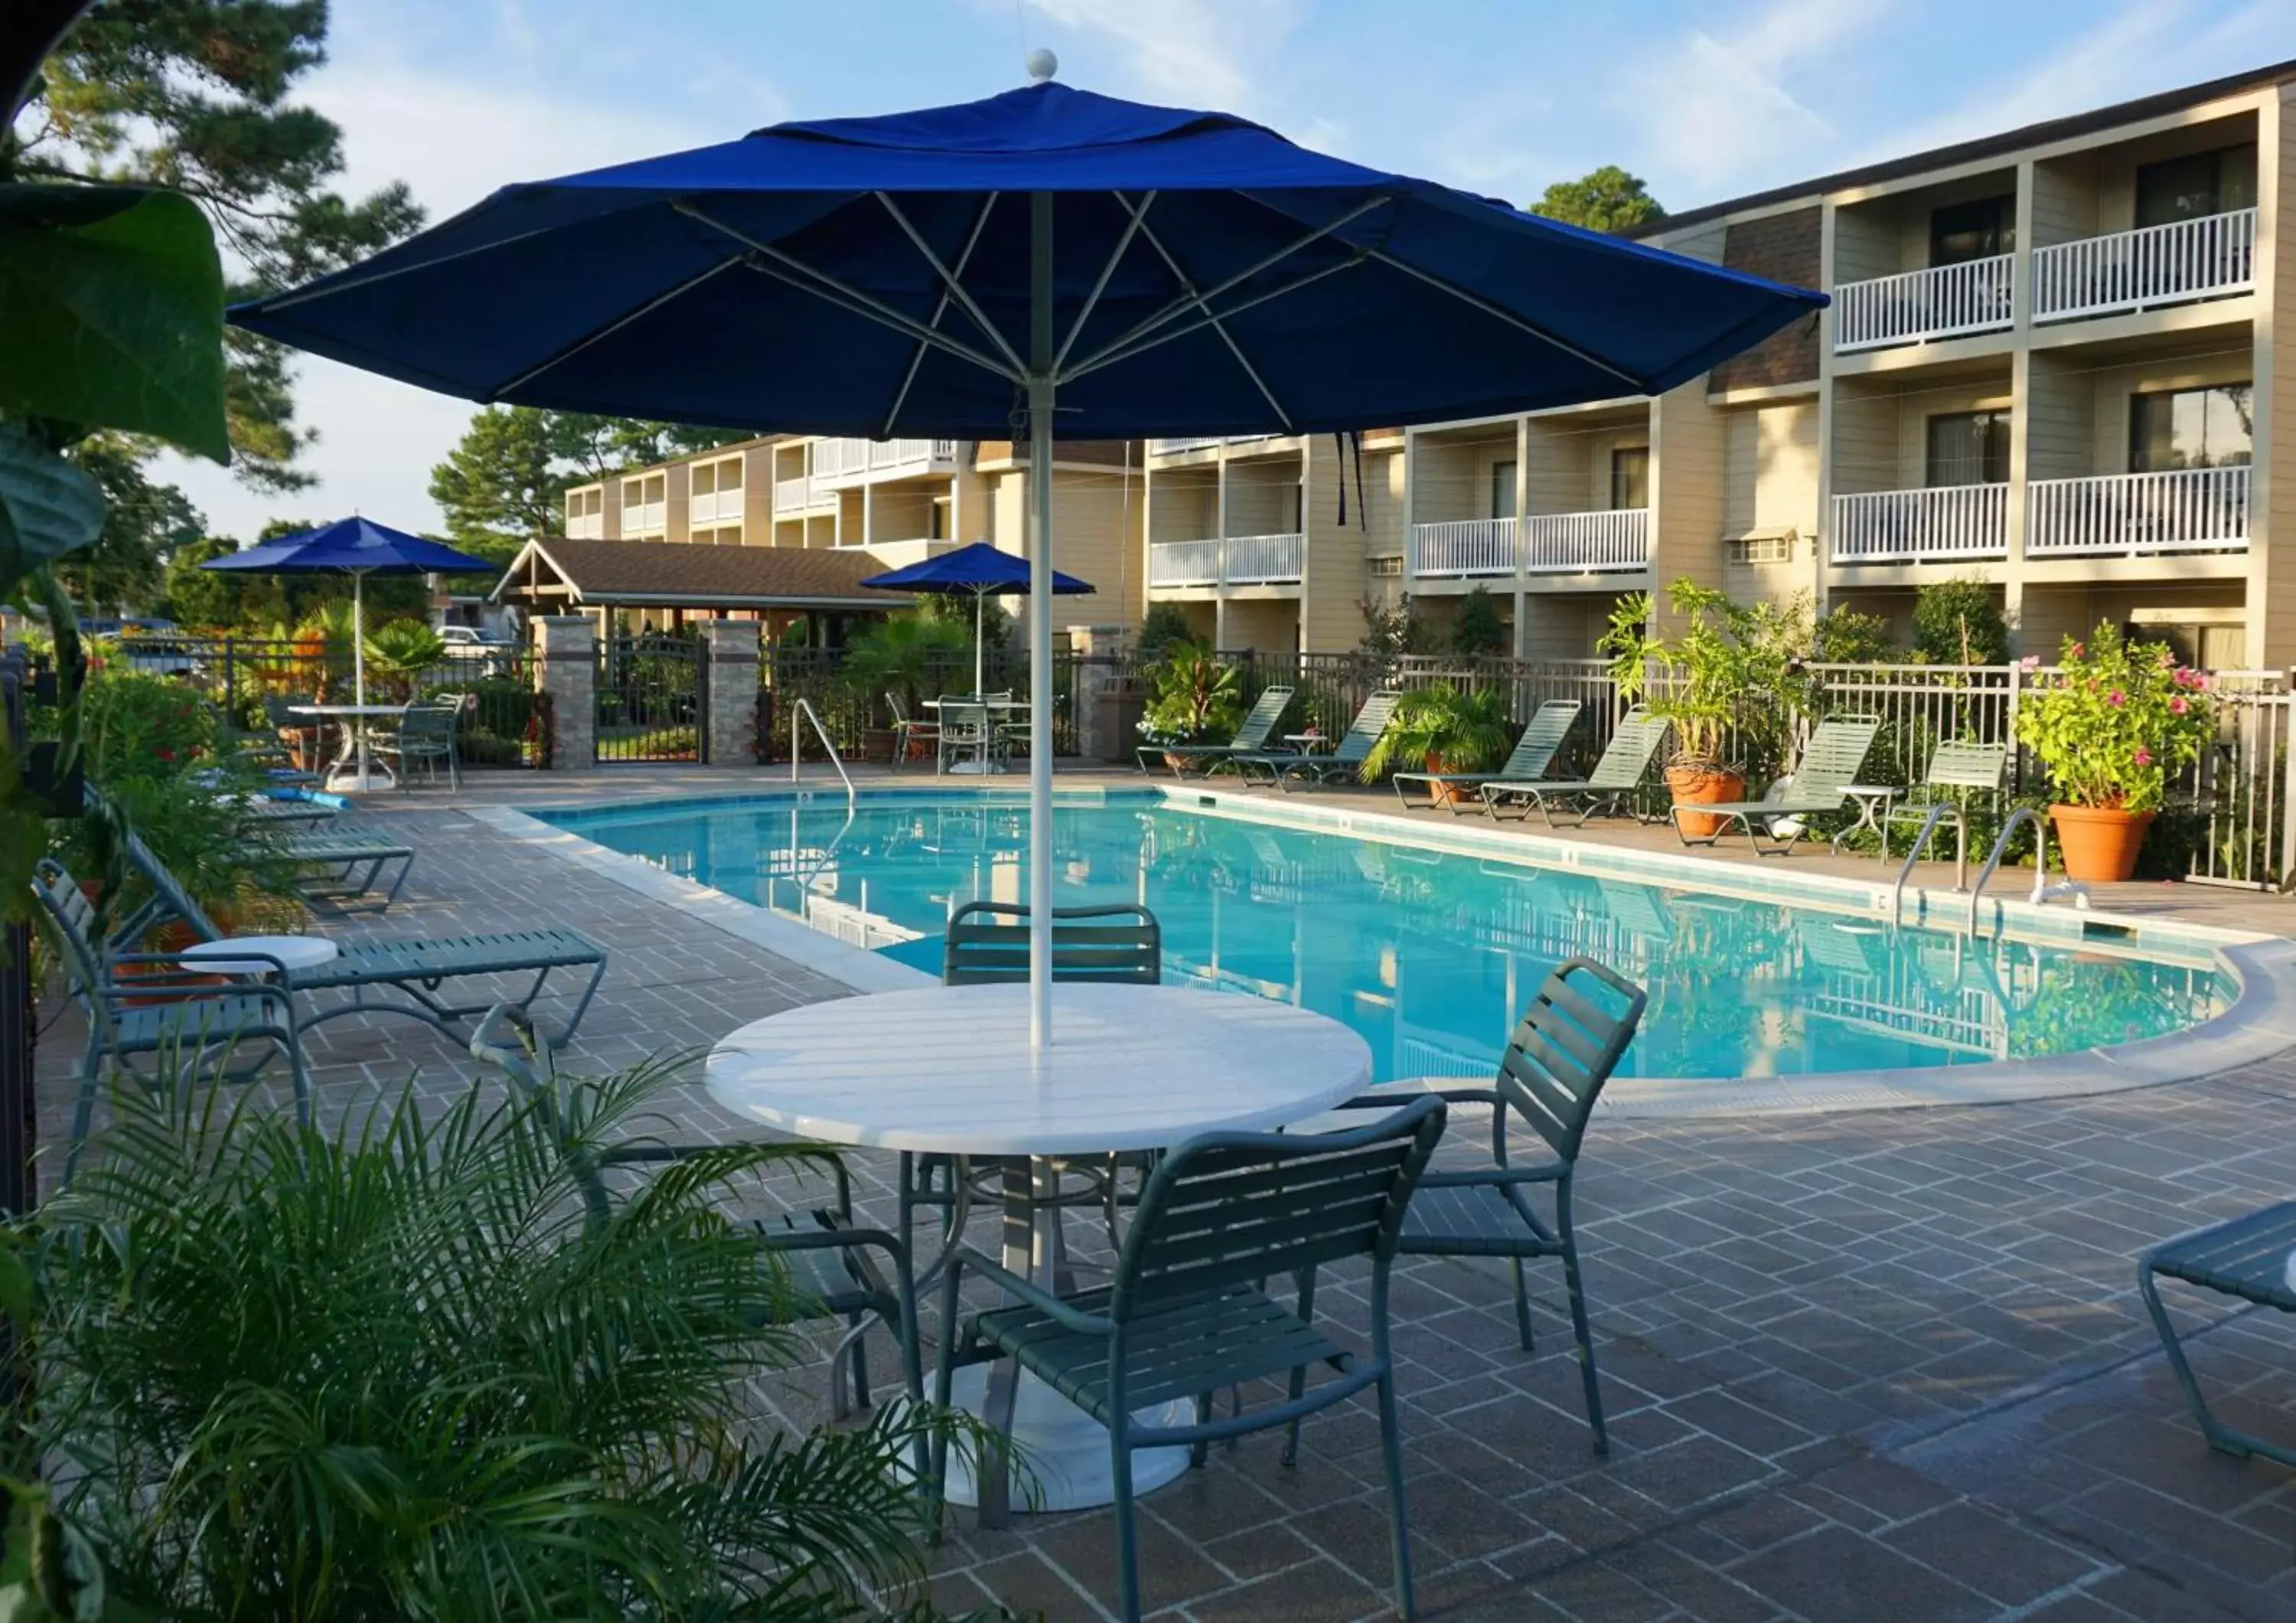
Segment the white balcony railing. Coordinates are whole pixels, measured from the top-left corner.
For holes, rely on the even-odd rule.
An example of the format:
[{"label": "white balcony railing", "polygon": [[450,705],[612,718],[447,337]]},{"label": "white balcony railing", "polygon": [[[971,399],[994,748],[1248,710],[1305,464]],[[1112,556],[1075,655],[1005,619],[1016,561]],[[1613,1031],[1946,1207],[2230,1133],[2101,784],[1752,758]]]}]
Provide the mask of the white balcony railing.
[{"label": "white balcony railing", "polygon": [[1509,517],[1414,524],[1406,556],[1408,573],[1417,576],[1512,575],[1515,571],[1516,520]]},{"label": "white balcony railing", "polygon": [[2126,555],[2246,548],[2250,534],[2250,467],[2240,465],[2031,482],[2029,487],[2028,556]]},{"label": "white balcony railing", "polygon": [[1220,585],[1258,585],[1293,583],[1303,579],[1306,548],[1302,532],[1151,543],[1148,583],[1154,588],[1211,587]]},{"label": "white balcony railing", "polygon": [[1524,572],[1541,573],[1630,571],[1649,566],[1648,508],[1623,508],[1560,515],[1535,515],[1521,522],[1519,552]]},{"label": "white balcony railing", "polygon": [[731,490],[695,494],[689,498],[688,516],[690,524],[712,525],[720,521],[739,521],[743,515],[743,490],[738,487]]},{"label": "white balcony railing", "polygon": [[775,513],[779,515],[800,514],[809,510],[825,498],[816,489],[816,482],[809,475],[775,480],[774,483],[773,498]]},{"label": "white balcony railing", "polygon": [[1954,265],[1931,268],[1842,284],[1835,290],[1833,310],[1834,349],[1838,353],[2002,329],[2013,325],[2013,255],[2000,255]]},{"label": "white balcony railing", "polygon": [[955,465],[955,441],[947,440],[897,440],[879,441],[846,438],[832,438],[816,441],[811,447],[812,474],[816,482],[858,482],[874,476],[942,471]]},{"label": "white balcony railing", "polygon": [[565,524],[565,534],[570,539],[603,539],[604,526],[603,513],[589,513],[581,515],[568,515]]},{"label": "white balcony railing", "polygon": [[1305,540],[1303,533],[1290,532],[1226,539],[1223,573],[1229,584],[1271,584],[1300,581],[1304,573]]},{"label": "white balcony railing", "polygon": [[2251,290],[2258,215],[2251,208],[2038,248],[2032,254],[2034,321],[2062,320]]},{"label": "white balcony railing", "polygon": [[1152,588],[1211,587],[1219,584],[1220,543],[1218,538],[1151,543],[1148,581]]},{"label": "white balcony railing", "polygon": [[621,515],[621,531],[626,537],[663,531],[666,523],[666,503],[658,500],[654,502],[625,504]]},{"label": "white balcony railing", "polygon": [[1225,444],[1242,444],[1282,436],[1271,433],[1201,436],[1168,439],[1152,439],[1148,442],[1151,454],[1166,455],[1207,449]]},{"label": "white balcony railing", "polygon": [[1836,565],[2003,556],[2006,547],[2007,486],[2000,482],[1833,496],[1831,553]]}]

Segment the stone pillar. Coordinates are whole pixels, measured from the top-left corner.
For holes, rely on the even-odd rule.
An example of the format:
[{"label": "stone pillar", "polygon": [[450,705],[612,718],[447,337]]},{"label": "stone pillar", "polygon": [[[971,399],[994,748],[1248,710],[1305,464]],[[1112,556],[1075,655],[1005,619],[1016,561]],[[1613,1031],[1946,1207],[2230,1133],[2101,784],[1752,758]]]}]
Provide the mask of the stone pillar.
[{"label": "stone pillar", "polygon": [[1103,704],[1103,696],[1124,688],[1127,679],[1122,659],[1132,635],[1131,627],[1116,624],[1072,626],[1067,630],[1071,652],[1077,660],[1075,703],[1078,755],[1087,761],[1130,761],[1136,739],[1131,723],[1137,719],[1134,706]]},{"label": "stone pillar", "polygon": [[537,691],[547,695],[552,707],[551,749],[546,766],[558,770],[588,770],[595,766],[595,689],[597,655],[596,631],[586,615],[537,616],[532,622]]},{"label": "stone pillar", "polygon": [[703,763],[714,766],[752,765],[758,760],[757,721],[760,676],[759,626],[753,622],[719,619],[704,623],[709,693],[706,737],[701,741]]}]

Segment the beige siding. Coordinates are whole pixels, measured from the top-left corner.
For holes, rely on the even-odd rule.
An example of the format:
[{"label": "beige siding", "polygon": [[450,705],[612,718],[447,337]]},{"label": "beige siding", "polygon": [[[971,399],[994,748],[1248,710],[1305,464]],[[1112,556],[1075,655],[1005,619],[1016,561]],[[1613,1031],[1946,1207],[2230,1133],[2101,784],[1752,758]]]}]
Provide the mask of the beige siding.
[{"label": "beige siding", "polygon": [[2245,344],[2236,350],[2099,369],[2088,375],[2093,383],[2091,465],[2078,472],[2108,474],[2128,472],[2131,396],[2139,392],[2252,381],[2254,352]]},{"label": "beige siding", "polygon": [[1221,533],[1231,536],[1250,536],[1292,532],[1298,527],[1300,464],[1296,458],[1286,457],[1232,461],[1227,471],[1227,511]]},{"label": "beige siding", "polygon": [[1351,524],[1357,528],[1362,538],[1361,552],[1366,556],[1396,556],[1405,551],[1404,512],[1406,459],[1399,450],[1365,451],[1362,459],[1360,490],[1357,484],[1352,457],[1347,465],[1345,474]]},{"label": "beige siding", "polygon": [[1831,488],[1835,494],[1851,494],[1896,488],[1898,471],[1898,402],[1894,394],[1857,388],[1845,383],[1834,388],[1831,456]]},{"label": "beige siding", "polygon": [[[1368,589],[1365,548],[1359,538],[1365,516],[1353,487],[1353,457],[1343,457],[1326,441],[1312,442],[1306,450],[1304,509],[1307,563],[1300,605],[1300,647],[1308,652],[1340,652],[1357,647],[1364,630],[1360,605]],[[1397,457],[1366,458],[1365,485],[1373,483],[1374,465],[1393,464]],[[1341,527],[1339,517],[1342,499],[1348,513],[1348,527]]]},{"label": "beige siding", "polygon": [[2025,422],[2028,439],[2027,472],[2030,479],[2081,477],[2098,471],[2095,446],[2098,391],[2094,377],[2078,357],[2040,350],[2030,355]]},{"label": "beige siding", "polygon": [[775,457],[771,443],[750,447],[743,455],[744,496],[742,505],[742,531],[745,545],[778,545],[773,514],[773,474]]},{"label": "beige siding", "polygon": [[2254,476],[2263,487],[2252,493],[2252,510],[2263,522],[2254,537],[2249,620],[2251,662],[2278,666],[2296,663],[2296,87],[2284,87],[2278,105],[2266,110],[2262,124],[2277,150],[2278,162],[2259,167],[2259,242],[2256,273],[2269,292],[2259,310],[2255,339],[2259,385],[2256,408],[2260,455]]},{"label": "beige siding", "polygon": [[1225,626],[1221,640],[1223,648],[1279,654],[1292,654],[1299,649],[1299,606],[1289,600],[1232,599],[1221,606]]},{"label": "beige siding", "polygon": [[1832,285],[1890,275],[1900,269],[1898,233],[1894,213],[1884,210],[1853,205],[1834,210],[1834,240]]},{"label": "beige siding", "polygon": [[2040,247],[2087,238],[2098,234],[2097,157],[2090,152],[2036,162],[2033,173],[2032,211],[2032,246]]},{"label": "beige siding", "polygon": [[1653,578],[1660,586],[1685,574],[1716,588],[1723,586],[1720,542],[1726,489],[1725,413],[1706,405],[1704,382],[1701,378],[1658,398],[1653,410],[1651,478],[1652,495],[1652,531]]},{"label": "beige siding", "polygon": [[1170,541],[1207,539],[1218,535],[1218,481],[1214,469],[1190,469],[1183,471],[1160,471],[1147,475],[1150,494],[1151,537],[1155,541]]},{"label": "beige siding", "polygon": [[1726,413],[1727,482],[1723,527],[1725,535],[1741,535],[1753,530],[1792,527],[1805,540],[1817,533],[1818,417],[1815,401],[1798,400]]},{"label": "beige siding", "polygon": [[2006,377],[1998,382],[1951,384],[1898,395],[1898,458],[1894,489],[1915,489],[1926,483],[1928,420],[1931,416],[1987,409],[2004,409],[2012,406],[2013,398]]},{"label": "beige siding", "polygon": [[1595,656],[1595,642],[1603,633],[1616,593],[1533,593],[1524,597],[1518,643],[1521,657],[1528,659],[1583,659]]},{"label": "beige siding", "polygon": [[2258,136],[2254,115],[2243,113],[2161,133],[2136,142],[2108,147],[2098,152],[2095,165],[2097,229],[2101,234],[2128,230],[2135,226],[2136,177],[2139,167],[2166,159],[2245,143],[2253,144]]},{"label": "beige siding", "polygon": [[1415,437],[1413,497],[1416,522],[1422,523],[1492,517],[1492,470],[1496,464],[1516,458],[1516,433],[1513,424],[1494,424]]}]

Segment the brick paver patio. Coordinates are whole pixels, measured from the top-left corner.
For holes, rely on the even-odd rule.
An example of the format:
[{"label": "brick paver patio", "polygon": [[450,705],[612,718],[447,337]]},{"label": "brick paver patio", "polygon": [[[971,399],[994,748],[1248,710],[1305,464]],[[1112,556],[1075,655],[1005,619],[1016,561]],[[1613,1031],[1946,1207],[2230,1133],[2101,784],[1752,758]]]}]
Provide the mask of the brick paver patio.
[{"label": "brick paver patio", "polygon": [[[2134,1295],[2133,1257],[2156,1239],[2286,1196],[2296,1184],[2296,1054],[2202,1082],[2050,1104],[1810,1116],[1599,1122],[1581,1168],[1580,1207],[1613,1451],[1590,1454],[1555,1277],[1537,1278],[1540,1354],[1520,1353],[1498,1268],[1429,1260],[1399,1273],[1394,1303],[1422,1614],[1448,1619],[2045,1619],[2048,1620],[2296,1619],[2296,1472],[2210,1453],[2188,1417]],[[373,814],[422,849],[406,895],[385,918],[322,921],[326,929],[407,935],[555,924],[582,930],[611,950],[611,970],[566,1067],[594,1074],[669,1048],[700,1047],[744,1021],[844,988],[420,795]],[[1252,1439],[1143,1502],[1144,1569],[1151,1608],[1177,1621],[1348,1619],[1387,1616],[1384,1512],[1372,1415],[1362,1402],[1308,1421],[1297,1469],[1281,1467],[1276,1437]],[[1012,1532],[977,1531],[966,1512],[939,1559],[938,1594],[951,1607],[996,1602],[1054,1619],[1102,1619],[1115,1586],[1106,1514],[1020,1518]],[[2183,1298],[2198,1366],[2237,1424],[2296,1439],[2296,1321]],[[438,1092],[470,1086],[473,1063],[421,1026],[401,1021],[322,1026],[309,1047],[322,1109],[352,1110],[414,1072]],[[44,1127],[60,1136],[78,1033],[70,1014],[43,1041]],[[760,1396],[796,1424],[816,1418],[824,1386],[817,1365],[763,1381]],[[692,1090],[676,1101],[693,1133],[740,1132]],[[1339,1281],[1318,1302],[1344,1325],[1361,1305]],[[890,1158],[862,1154],[854,1165],[882,1201]],[[574,784],[525,781],[519,796],[566,799]]]}]

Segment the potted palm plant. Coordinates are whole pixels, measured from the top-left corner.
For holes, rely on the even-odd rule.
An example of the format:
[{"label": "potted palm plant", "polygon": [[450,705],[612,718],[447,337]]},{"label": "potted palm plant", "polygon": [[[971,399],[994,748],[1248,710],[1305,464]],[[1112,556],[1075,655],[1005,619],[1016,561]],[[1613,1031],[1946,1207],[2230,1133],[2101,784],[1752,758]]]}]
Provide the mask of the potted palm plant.
[{"label": "potted palm plant", "polygon": [[[1668,606],[1682,622],[1678,634],[1669,639],[1652,633],[1652,606],[1648,594],[1631,594],[1617,602],[1597,650],[1611,658],[1611,675],[1621,700],[1644,703],[1649,713],[1671,723],[1674,747],[1664,773],[1674,804],[1689,806],[1744,800],[1747,784],[1744,764],[1731,758],[1731,747],[1754,697],[1784,691],[1791,654],[1778,616],[1734,604],[1725,593],[1683,576],[1667,588]],[[1680,819],[1682,832],[1693,837],[1719,833],[1720,819],[1693,813]]]},{"label": "potted palm plant", "polygon": [[2056,672],[2039,676],[2038,656],[2022,662],[2035,682],[2017,710],[2016,732],[2039,759],[2058,797],[2050,809],[2069,877],[2086,881],[2123,881],[2132,877],[2146,829],[2163,803],[2173,775],[2193,765],[2213,732],[2206,673],[2181,665],[2166,646],[2128,643],[2117,627],[2106,622],[2085,641],[2067,638]]},{"label": "potted palm plant", "polygon": [[1168,765],[1177,770],[1185,759],[1176,746],[1223,741],[1234,734],[1243,714],[1240,673],[1208,646],[1178,640],[1167,646],[1163,658],[1150,671],[1151,696],[1138,727],[1145,743],[1175,747],[1165,758]]},{"label": "potted palm plant", "polygon": [[[1360,775],[1365,783],[1373,783],[1397,768],[1434,774],[1482,772],[1497,765],[1512,745],[1513,730],[1505,693],[1494,688],[1468,693],[1443,680],[1406,693],[1396,705],[1391,720],[1364,761]],[[1439,781],[1429,786],[1436,805],[1452,804],[1460,798],[1456,786]]]}]

